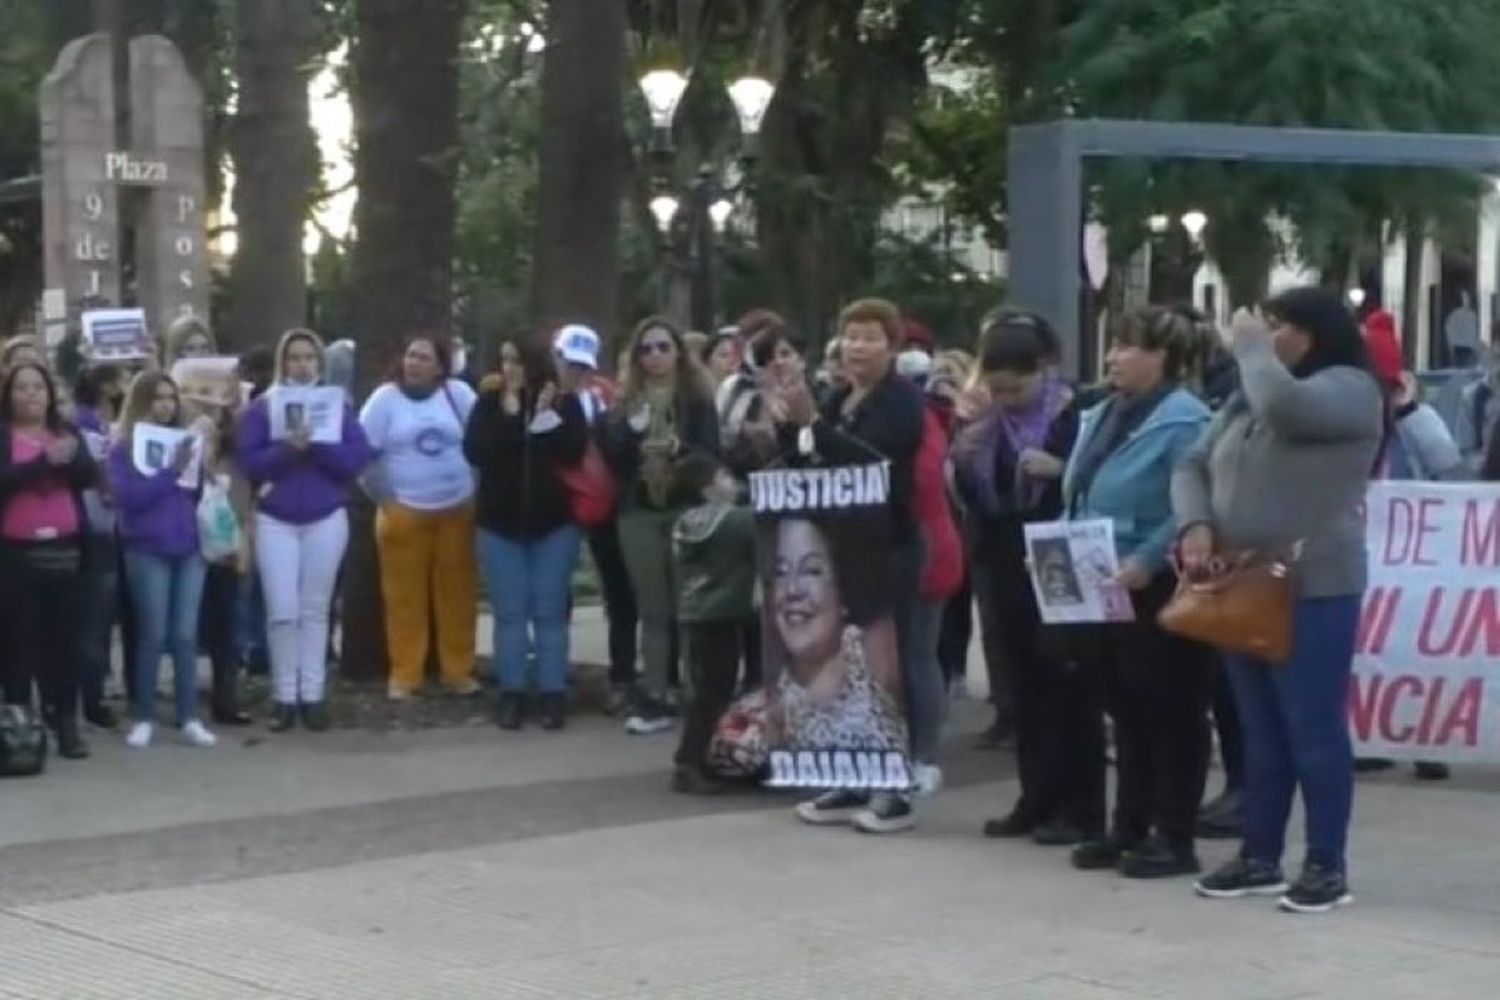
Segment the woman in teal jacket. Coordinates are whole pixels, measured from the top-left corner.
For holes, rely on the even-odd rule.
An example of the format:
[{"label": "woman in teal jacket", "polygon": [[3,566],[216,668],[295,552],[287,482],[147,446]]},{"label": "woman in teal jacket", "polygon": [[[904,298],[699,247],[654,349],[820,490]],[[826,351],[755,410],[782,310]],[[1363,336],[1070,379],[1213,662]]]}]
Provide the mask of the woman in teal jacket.
[{"label": "woman in teal jacket", "polygon": [[[1210,410],[1184,386],[1206,356],[1215,334],[1202,316],[1193,310],[1152,307],[1124,316],[1107,358],[1110,396],[1086,413],[1063,480],[1067,517],[1074,520],[1108,519],[1113,525],[1120,570],[1117,580],[1131,592],[1135,621],[1078,627],[1073,650],[1079,665],[1090,675],[1114,721],[1118,786],[1112,831],[1076,846],[1072,862],[1082,869],[1118,868],[1126,877],[1153,878],[1198,872],[1193,833],[1210,757],[1208,711],[1214,692],[1215,662],[1210,650],[1164,632],[1155,619],[1176,588],[1168,554],[1177,534],[1170,492],[1173,471],[1209,423]],[[1105,767],[1103,747],[1089,757],[1101,771]]]}]

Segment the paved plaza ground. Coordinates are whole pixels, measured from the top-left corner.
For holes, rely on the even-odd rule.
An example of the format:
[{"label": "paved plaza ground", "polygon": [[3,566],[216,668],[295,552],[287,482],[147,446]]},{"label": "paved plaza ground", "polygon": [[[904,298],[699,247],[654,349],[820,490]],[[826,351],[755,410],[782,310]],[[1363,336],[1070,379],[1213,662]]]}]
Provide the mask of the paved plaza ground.
[{"label": "paved plaza ground", "polygon": [[[1356,906],[1328,917],[1287,917],[1266,900],[1222,903],[1193,899],[1186,882],[1139,883],[1071,870],[1056,850],[983,841],[978,824],[1014,797],[1012,755],[971,749],[982,706],[959,703],[945,790],[925,804],[917,831],[884,838],[797,826],[781,797],[759,794],[704,802],[672,795],[665,778],[672,737],[627,737],[600,717],[579,718],[565,734],[502,734],[490,727],[407,732],[235,737],[208,753],[166,743],[140,754],[98,736],[90,763],[54,762],[44,780],[0,783],[0,997],[4,1000],[611,998],[997,998],[1083,1000],[1138,998],[1492,998],[1500,981],[1500,774],[1463,768],[1445,785],[1416,785],[1406,770],[1361,783],[1354,850]],[[1232,845],[1206,844],[1205,862],[1222,861]]]}]

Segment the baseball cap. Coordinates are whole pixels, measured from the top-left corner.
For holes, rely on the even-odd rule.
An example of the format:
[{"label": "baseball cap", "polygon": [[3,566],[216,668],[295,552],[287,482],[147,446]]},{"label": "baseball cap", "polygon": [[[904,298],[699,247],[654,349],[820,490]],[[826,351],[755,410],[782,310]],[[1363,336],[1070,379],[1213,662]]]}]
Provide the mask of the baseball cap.
[{"label": "baseball cap", "polygon": [[555,352],[566,362],[583,366],[596,371],[598,367],[597,361],[600,341],[597,333],[588,327],[581,325],[571,324],[560,327],[554,341]]}]

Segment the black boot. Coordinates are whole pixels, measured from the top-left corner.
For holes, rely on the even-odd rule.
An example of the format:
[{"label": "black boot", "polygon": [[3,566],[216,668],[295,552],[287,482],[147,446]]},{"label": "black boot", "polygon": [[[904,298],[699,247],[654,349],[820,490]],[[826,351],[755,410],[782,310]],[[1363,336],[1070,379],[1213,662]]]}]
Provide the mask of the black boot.
[{"label": "black boot", "polygon": [[304,727],[311,732],[325,732],[332,726],[327,701],[312,703],[306,703],[301,706],[301,717]]},{"label": "black boot", "polygon": [[102,702],[93,702],[84,706],[83,713],[85,720],[91,725],[97,728],[111,731],[116,729],[118,725],[118,720],[113,710],[107,705]]},{"label": "black boot", "polygon": [[274,733],[286,732],[294,727],[297,714],[297,706],[278,702],[273,706],[268,724],[268,730]]},{"label": "black boot", "polygon": [[69,715],[58,719],[55,731],[58,755],[62,758],[72,760],[87,759],[90,755],[89,746],[80,734],[76,716]]},{"label": "black boot", "polygon": [[542,729],[554,731],[563,729],[566,725],[566,704],[564,695],[558,693],[542,694],[541,703],[541,711]]},{"label": "black boot", "polygon": [[239,663],[232,661],[217,661],[213,664],[212,679],[211,715],[214,722],[221,726],[235,727],[251,725],[253,718],[239,707],[238,685]]},{"label": "black boot", "polygon": [[503,730],[514,731],[522,728],[524,713],[524,707],[523,696],[519,693],[502,693],[496,706],[495,719],[497,726]]}]

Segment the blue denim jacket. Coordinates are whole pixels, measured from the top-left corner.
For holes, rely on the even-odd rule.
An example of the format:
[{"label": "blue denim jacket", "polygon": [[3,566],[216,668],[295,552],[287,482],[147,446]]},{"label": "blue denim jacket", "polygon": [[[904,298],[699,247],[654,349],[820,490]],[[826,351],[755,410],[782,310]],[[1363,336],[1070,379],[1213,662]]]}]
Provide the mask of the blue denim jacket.
[{"label": "blue denim jacket", "polygon": [[1083,413],[1079,435],[1064,475],[1064,491],[1071,520],[1108,519],[1113,522],[1119,559],[1134,559],[1152,575],[1165,567],[1167,552],[1175,538],[1176,528],[1170,492],[1171,477],[1180,459],[1198,439],[1212,416],[1204,403],[1186,389],[1177,389],[1164,397],[1151,414],[1104,460],[1085,495],[1076,495],[1075,463],[1097,429],[1104,404],[1096,406]]}]

